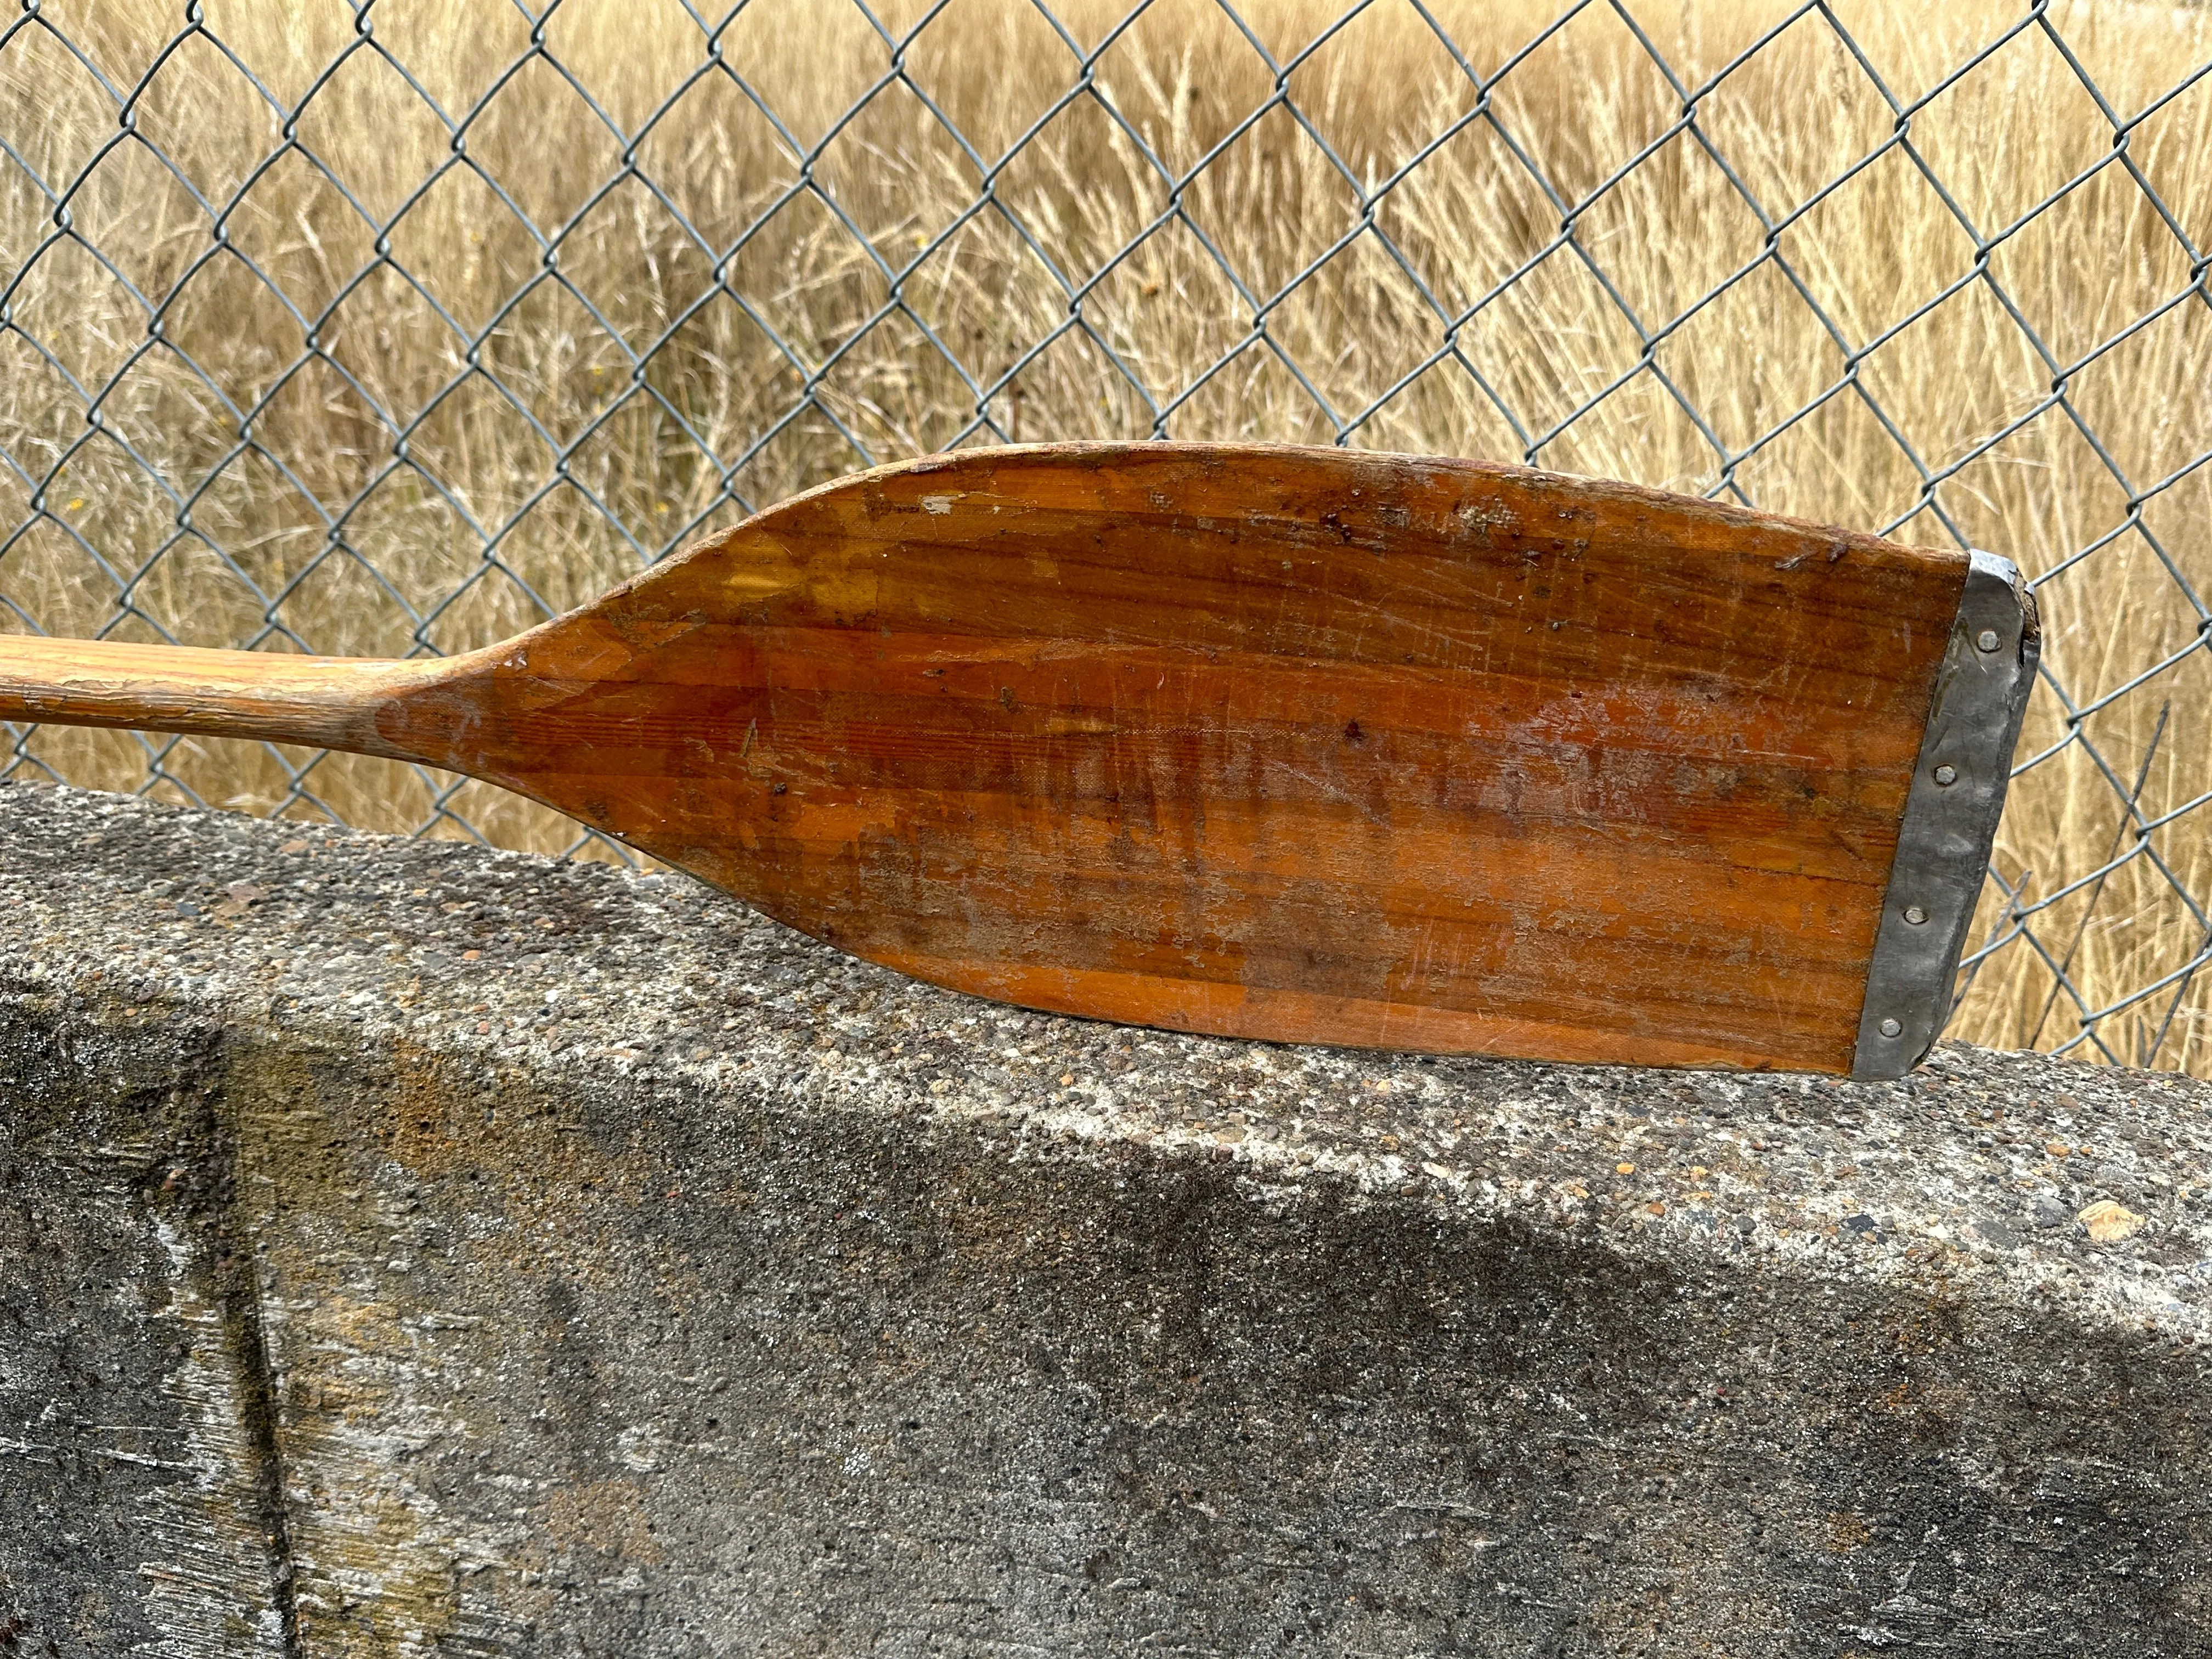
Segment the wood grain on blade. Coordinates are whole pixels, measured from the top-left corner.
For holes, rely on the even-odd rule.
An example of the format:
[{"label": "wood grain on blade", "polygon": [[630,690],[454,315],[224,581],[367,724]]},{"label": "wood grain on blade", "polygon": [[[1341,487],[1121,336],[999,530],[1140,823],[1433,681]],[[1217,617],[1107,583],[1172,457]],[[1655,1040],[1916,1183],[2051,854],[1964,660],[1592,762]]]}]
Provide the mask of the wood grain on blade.
[{"label": "wood grain on blade", "polygon": [[1164,445],[994,452],[896,467],[785,503],[583,612],[502,647],[482,684],[407,690],[384,711],[381,733],[578,814],[845,949],[947,984],[1028,1006],[1231,1035],[1589,1060],[1848,1070],[1898,824],[1967,561],[1657,493],[1457,461]]}]

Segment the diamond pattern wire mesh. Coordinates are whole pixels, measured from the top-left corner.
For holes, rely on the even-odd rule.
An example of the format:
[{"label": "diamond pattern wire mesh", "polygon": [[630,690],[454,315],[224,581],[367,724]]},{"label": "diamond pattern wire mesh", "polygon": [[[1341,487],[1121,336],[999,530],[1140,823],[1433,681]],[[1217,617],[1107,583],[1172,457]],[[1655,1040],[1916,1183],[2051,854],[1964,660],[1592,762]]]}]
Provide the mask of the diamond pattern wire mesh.
[{"label": "diamond pattern wire mesh", "polygon": [[[2049,645],[1954,1033],[2203,1070],[2212,684],[2205,676],[2212,330],[2203,248],[2212,213],[2212,31],[2200,13],[2130,6],[1674,3],[1469,4],[953,0],[872,9],[860,0],[443,0],[21,3],[0,38],[0,599],[22,630],[336,653],[425,654],[482,645],[572,605],[714,527],[827,477],[930,449],[1066,436],[1254,437],[1472,453],[1644,481],[2015,557],[2036,578]],[[484,785],[391,764],[262,745],[21,728],[8,769],[215,805],[620,856]]]}]

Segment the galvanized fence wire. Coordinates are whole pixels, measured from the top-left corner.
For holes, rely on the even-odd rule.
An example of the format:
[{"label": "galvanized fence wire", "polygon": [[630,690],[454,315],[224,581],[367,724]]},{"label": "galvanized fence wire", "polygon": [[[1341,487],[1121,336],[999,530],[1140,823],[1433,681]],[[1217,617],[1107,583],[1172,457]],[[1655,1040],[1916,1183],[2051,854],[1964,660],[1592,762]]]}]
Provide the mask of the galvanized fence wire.
[{"label": "galvanized fence wire", "polygon": [[[680,0],[696,31],[696,65],[641,123],[625,126],[551,39],[565,0],[506,0],[529,26],[527,49],[466,108],[448,109],[378,29],[379,0],[345,0],[351,36],[302,94],[287,101],[229,45],[200,0],[182,7],[172,35],[135,76],[122,76],[41,0],[20,0],[20,14],[0,32],[0,64],[34,35],[64,52],[113,106],[112,131],[73,173],[48,177],[25,132],[0,130],[0,157],[34,186],[46,213],[35,243],[0,250],[0,343],[19,341],[69,385],[80,425],[0,449],[0,474],[20,486],[21,515],[0,525],[0,568],[35,531],[67,538],[113,592],[104,635],[130,623],[174,636],[137,598],[149,573],[184,546],[211,554],[257,606],[261,622],[235,645],[315,651],[318,641],[287,605],[327,560],[354,560],[412,620],[415,650],[434,653],[437,624],[477,584],[498,576],[553,613],[509,550],[541,503],[559,493],[588,501],[643,566],[682,545],[708,520],[763,507],[744,487],[747,468],[800,420],[834,430],[859,466],[887,459],[824,388],[864,340],[896,320],[961,380],[973,411],[943,446],[1012,441],[1022,378],[1066,339],[1079,338],[1164,438],[1214,382],[1263,354],[1298,384],[1339,443],[1353,443],[1430,372],[1449,365],[1479,389],[1532,465],[1625,386],[1656,385],[1711,449],[1708,493],[1756,506],[1747,465],[1839,399],[1875,421],[1919,480],[1917,497],[1873,530],[1887,533],[1924,514],[1968,545],[1942,488],[2038,420],[2066,422],[2124,497],[2124,512],[2036,575],[2045,587],[2126,540],[2149,551],[2197,623],[2185,644],[2148,655],[2123,683],[2080,696],[2046,662],[2041,690],[2061,711],[2048,740],[2017,757],[2016,779],[2069,756],[2094,768],[2118,807],[2109,844],[2062,885],[2038,890],[2031,872],[1994,870],[1994,921],[1964,962],[1962,992],[2006,952],[2032,951],[2047,969],[2051,1045],[2136,1064],[2156,1060],[2212,948],[2212,919],[2160,833],[2212,804],[2212,791],[2154,809],[2142,798],[2166,717],[2135,765],[2101,749],[2091,721],[2121,700],[2150,695],[2206,647],[2212,611],[2146,511],[2212,460],[2207,446],[2157,477],[2130,476],[2073,395],[2083,374],[2180,308],[2212,307],[2205,252],[2133,152],[2139,130],[2212,72],[2212,62],[2176,65],[2170,86],[2129,108],[2108,100],[2045,0],[2035,0],[1938,80],[1908,97],[1893,89],[1829,0],[1806,0],[1700,80],[1680,74],[1628,0],[1577,0],[1504,59],[1479,64],[1425,0],[1358,0],[1288,55],[1278,55],[1248,1],[1217,3],[1262,70],[1268,91],[1195,160],[1170,161],[1101,83],[1101,63],[1155,2],[1137,0],[1115,24],[1085,39],[1044,0],[1034,6],[1066,54],[1060,94],[996,155],[975,144],[911,69],[917,41],[961,24],[943,0],[902,25],[849,0],[880,42],[880,71],[840,118],[810,139],[780,115],[777,88],[755,84],[724,52],[725,36],[747,9]],[[1914,137],[1917,117],[1957,84],[2025,38],[2057,56],[2109,127],[2110,147],[2005,222],[1978,223]],[[1888,111],[1888,133],[1794,206],[1771,209],[1704,116],[1712,98],[1789,30],[1826,29]],[[2047,343],[1993,262],[2006,246],[2093,181],[2124,179],[2185,260],[2186,281],[2085,349]],[[1893,156],[1907,161],[1972,250],[1948,283],[1869,335],[1855,335],[1791,256],[1786,234],[1859,177]],[[1675,112],[1664,128],[1588,189],[1553,178],[1498,93],[1559,31],[1595,17],[1622,32],[1669,88]],[[1679,143],[1696,146],[1762,229],[1756,252],[1674,315],[1643,315],[1584,222],[1620,183]],[[1465,107],[1381,177],[1347,161],[1293,91],[1300,70],[1365,13],[1386,5],[1413,15],[1465,76]],[[2044,392],[1971,446],[1941,458],[1923,453],[1863,370],[1875,355],[1970,289],[1999,306],[2048,374]],[[1741,284],[1776,274],[1833,346],[1839,370],[1812,395],[1746,441],[1730,444],[1662,358],[1662,349]],[[1554,231],[1473,298],[1449,296],[1401,243],[1383,210],[1404,185],[1477,127],[1495,140],[1557,216]],[[1337,236],[1282,282],[1266,283],[1188,209],[1191,191],[1248,132],[1278,113],[1297,125],[1355,204]],[[1065,266],[1000,182],[1036,137],[1075,105],[1090,105],[1155,177],[1164,206],[1118,252],[1090,270]],[[1575,261],[1641,347],[1611,378],[1549,418],[1516,398],[1467,345],[1471,329],[1548,260]],[[969,204],[898,259],[850,213],[818,164],[848,127],[894,91],[925,109],[979,181]],[[1332,397],[1275,325],[1307,283],[1358,246],[1382,253],[1426,307],[1426,345],[1409,367],[1356,402]],[[1162,392],[1100,323],[1094,298],[1154,234],[1173,227],[1202,247],[1249,323],[1182,384]],[[788,181],[732,239],[696,226],[644,155],[655,130],[702,82],[720,78],[772,127],[793,162]],[[619,149],[618,166],[563,222],[540,226],[471,143],[488,107],[533,65],[557,74]],[[652,338],[634,340],[563,266],[568,240],[601,204],[632,186],[647,191],[711,264],[711,281]],[[397,205],[379,211],[303,136],[304,118],[351,59],[372,54],[404,82],[447,134],[447,153]],[[1058,291],[1058,319],[994,367],[941,333],[908,287],[974,222],[988,220],[1018,240]],[[488,320],[464,321],[395,250],[401,227],[449,174],[471,173],[536,238],[538,264]],[[802,198],[840,223],[882,284],[881,303],[828,349],[787,335],[738,267],[752,240]],[[566,436],[548,427],[487,360],[487,343],[533,295],[556,287],[621,349],[629,391]],[[708,306],[733,301],[796,378],[788,403],[741,443],[718,445],[647,373],[656,357]],[[240,207],[272,169],[303,161],[343,198],[373,238],[373,254],[324,304],[307,309],[232,234]],[[265,110],[275,135],[258,163],[226,194],[209,194],[146,131],[167,64],[186,47],[217,52]],[[114,153],[134,149],[167,171],[204,219],[200,248],[165,289],[143,292],[124,262],[79,228],[72,204]],[[452,331],[462,360],[447,384],[412,410],[386,406],[327,346],[333,319],[374,277],[401,280]],[[650,400],[713,471],[718,487],[658,536],[641,535],[571,462],[632,400]],[[200,271],[221,261],[246,270],[289,317],[290,362],[246,403],[167,337],[170,307]],[[535,486],[498,516],[485,517],[412,447],[443,401],[468,384],[501,394],[552,457]],[[269,423],[287,384],[312,365],[345,381],[382,430],[382,458],[349,499],[323,501],[269,440]],[[465,524],[482,556],[476,568],[428,605],[416,604],[354,542],[356,514],[388,479],[409,474]],[[283,584],[265,588],[198,514],[210,489],[248,456],[283,476],[321,517],[323,546]],[[141,337],[106,381],[84,380],[20,301],[44,263],[67,247],[98,264],[137,307]],[[2138,983],[2092,989],[2078,983],[2075,959],[2114,878],[2140,865],[2169,886],[2195,928],[2194,943]],[[219,410],[222,452],[198,478],[179,476],[103,411],[115,386],[155,356],[191,372]],[[169,520],[164,538],[125,556],[82,532],[53,497],[73,460],[95,445],[119,453]],[[326,757],[270,748],[287,782],[271,811],[343,814],[317,787]],[[464,781],[422,774],[428,805],[416,831],[478,833],[455,799]],[[198,798],[172,763],[178,738],[145,735],[142,787]],[[9,772],[48,771],[34,727],[16,727]],[[2149,1009],[2148,1035],[2120,1047],[2106,1037],[2118,1014]],[[42,632],[40,617],[9,598],[16,626]]]}]

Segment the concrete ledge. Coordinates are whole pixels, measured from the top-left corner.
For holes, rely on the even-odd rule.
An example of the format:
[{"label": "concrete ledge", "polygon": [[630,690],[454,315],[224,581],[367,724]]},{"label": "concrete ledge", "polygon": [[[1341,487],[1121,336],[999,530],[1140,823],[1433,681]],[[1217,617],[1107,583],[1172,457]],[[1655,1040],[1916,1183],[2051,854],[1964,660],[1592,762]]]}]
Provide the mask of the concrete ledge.
[{"label": "concrete ledge", "polygon": [[[2212,1651],[2208,1363],[2212,1091],[2189,1081],[1951,1048],[1898,1085],[1450,1062],[1188,1039],[1003,1011],[848,962],[682,880],[151,807],[115,797],[14,787],[0,803],[0,1651],[30,1655],[1449,1654],[2176,1654]],[[2100,1243],[2075,1216],[2102,1199],[2127,1215]]]}]

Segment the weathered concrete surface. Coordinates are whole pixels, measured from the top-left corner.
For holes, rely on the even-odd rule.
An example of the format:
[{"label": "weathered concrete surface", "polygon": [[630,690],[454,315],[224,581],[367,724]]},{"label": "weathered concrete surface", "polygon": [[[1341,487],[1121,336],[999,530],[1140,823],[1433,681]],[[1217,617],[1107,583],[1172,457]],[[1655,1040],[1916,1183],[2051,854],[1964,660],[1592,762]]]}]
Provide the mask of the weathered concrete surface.
[{"label": "weathered concrete surface", "polygon": [[[1596,1654],[2187,1654],[2212,1651],[2212,1449],[2207,1449],[2212,1089],[2173,1079],[1952,1048],[1897,1086],[1444,1062],[1184,1039],[998,1010],[844,961],[685,883],[15,787],[0,799],[0,1655]],[[2100,1244],[2073,1218],[2102,1197],[2147,1218],[2132,1237]]]}]

